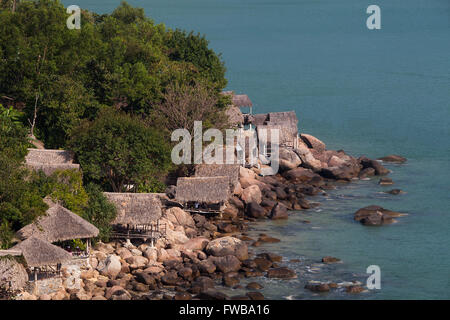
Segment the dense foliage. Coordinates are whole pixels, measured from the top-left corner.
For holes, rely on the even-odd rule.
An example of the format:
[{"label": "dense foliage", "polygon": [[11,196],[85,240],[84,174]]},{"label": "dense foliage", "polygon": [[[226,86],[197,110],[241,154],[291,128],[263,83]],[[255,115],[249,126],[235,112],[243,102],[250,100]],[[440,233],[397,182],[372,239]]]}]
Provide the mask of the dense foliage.
[{"label": "dense foliage", "polygon": [[[0,101],[9,108],[0,107],[0,247],[9,247],[16,231],[46,212],[48,207],[42,199],[48,196],[94,224],[100,229],[100,239],[108,239],[110,224],[116,214],[115,209],[103,195],[101,191],[161,192],[164,188],[164,176],[171,169],[170,152],[170,131],[180,126],[191,128],[194,120],[203,120],[206,127],[222,128],[226,122],[223,113],[229,102],[220,92],[226,85],[225,68],[221,58],[208,47],[208,41],[201,35],[181,30],[170,30],[161,24],[157,25],[145,15],[143,9],[134,8],[124,2],[110,14],[101,15],[82,10],[81,30],[69,30],[66,23],[69,14],[59,0],[38,0],[26,1],[0,0]],[[31,173],[24,166],[30,135],[43,141],[46,148],[68,148],[74,151],[82,167],[83,175],[76,171],[59,171],[48,177],[42,173]],[[185,119],[177,119],[174,112],[187,112]]]},{"label": "dense foliage", "polygon": [[38,189],[27,177],[29,173],[22,165],[29,146],[26,129],[19,123],[15,122],[16,116],[4,108],[0,104],[0,193],[0,247],[8,247],[11,243],[14,231],[31,222],[38,216],[43,214],[48,207],[43,201]]},{"label": "dense foliage", "polygon": [[0,96],[12,98],[16,107],[24,109],[27,119],[33,121],[36,108],[36,136],[44,141],[47,148],[65,147],[70,134],[70,130],[80,124],[82,119],[94,119],[102,106],[113,107],[148,118],[155,106],[163,102],[166,88],[173,84],[192,85],[197,82],[213,89],[212,94],[218,96],[220,91],[226,84],[224,66],[218,55],[208,48],[208,42],[204,37],[179,30],[166,29],[164,25],[157,25],[144,15],[144,11],[123,3],[109,15],[100,15],[83,10],[80,30],[69,30],[66,25],[68,15],[60,2],[52,0],[21,1],[13,14],[8,5],[0,11]]},{"label": "dense foliage", "polygon": [[86,179],[115,192],[123,192],[136,189],[140,186],[158,186],[157,182],[171,167],[170,146],[159,131],[146,125],[143,121],[127,114],[105,110],[100,113],[97,119],[90,121],[86,120],[73,132],[70,147],[77,155],[84,172]]}]

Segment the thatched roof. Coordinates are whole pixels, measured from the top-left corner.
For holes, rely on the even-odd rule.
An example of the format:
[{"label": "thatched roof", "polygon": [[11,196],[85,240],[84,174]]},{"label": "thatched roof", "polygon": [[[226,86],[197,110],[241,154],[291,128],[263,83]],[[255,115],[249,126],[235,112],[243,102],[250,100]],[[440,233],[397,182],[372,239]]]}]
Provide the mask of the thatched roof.
[{"label": "thatched roof", "polygon": [[74,156],[72,152],[64,150],[37,149],[32,149],[30,148],[27,155],[25,159],[27,167],[33,170],[38,171],[42,170],[46,175],[50,175],[59,170],[65,170],[72,169],[79,170],[80,168],[79,164],[74,164]]},{"label": "thatched roof", "polygon": [[5,256],[20,256],[22,255],[22,251],[17,249],[10,249],[6,250],[0,250],[0,257]]},{"label": "thatched roof", "polygon": [[229,197],[230,193],[230,188],[229,177],[221,176],[219,177],[192,177],[178,178],[177,182],[176,195],[175,197],[178,202],[195,202],[212,204],[226,201]]},{"label": "thatched roof", "polygon": [[58,264],[63,263],[72,259],[72,255],[63,249],[48,242],[44,240],[33,237],[30,237],[9,250],[14,251],[20,251],[25,259],[26,262],[29,267],[39,267]]},{"label": "thatched roof", "polygon": [[[293,128],[288,126],[274,125],[263,125],[257,127],[258,139],[263,142],[267,144],[271,142],[272,130],[277,129],[279,134],[279,146],[293,146],[297,138],[297,132],[293,130]],[[261,133],[264,129],[265,133],[265,136]]]},{"label": "thatched roof", "polygon": [[242,94],[240,95],[233,95],[232,100],[233,105],[237,106],[238,107],[251,107],[252,105],[252,103],[248,96],[246,94]]},{"label": "thatched roof", "polygon": [[65,164],[49,164],[37,163],[27,162],[26,165],[29,169],[36,171],[43,171],[45,175],[49,176],[50,175],[59,170],[65,170],[72,169],[77,170],[81,169],[79,164],[69,164],[71,163]]},{"label": "thatched roof", "polygon": [[113,223],[115,224],[146,225],[156,221],[162,216],[160,195],[152,193],[103,193],[112,203],[114,203],[117,209],[117,216]]},{"label": "thatched roof", "polygon": [[240,108],[241,107],[251,107],[252,105],[252,103],[248,96],[249,95],[243,94],[236,95],[233,91],[225,91],[221,93],[224,95],[228,95],[232,97],[232,101],[233,105]]},{"label": "thatched roof", "polygon": [[28,148],[28,153],[25,159],[27,163],[55,164],[74,164],[74,156],[72,152],[64,150],[39,149]]},{"label": "thatched roof", "polygon": [[229,124],[234,125],[239,125],[244,123],[244,116],[238,107],[234,106],[230,106],[226,111],[225,113],[228,118],[228,120]]},{"label": "thatched roof", "polygon": [[239,164],[201,164],[196,167],[195,174],[196,177],[219,177],[223,176],[227,177],[232,188],[238,183],[239,176],[240,166]]},{"label": "thatched roof", "polygon": [[59,205],[47,200],[50,207],[44,216],[38,218],[35,222],[24,227],[17,232],[19,238],[24,239],[31,237],[35,237],[50,242],[63,241],[75,239],[79,239],[92,238],[98,236],[99,230],[93,225],[69,210]]}]

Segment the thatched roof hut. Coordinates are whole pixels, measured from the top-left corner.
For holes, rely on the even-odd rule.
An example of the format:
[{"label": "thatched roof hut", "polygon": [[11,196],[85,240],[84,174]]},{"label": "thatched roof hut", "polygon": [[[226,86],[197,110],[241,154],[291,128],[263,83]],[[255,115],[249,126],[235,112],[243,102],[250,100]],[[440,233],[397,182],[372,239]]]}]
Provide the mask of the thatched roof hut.
[{"label": "thatched roof hut", "polygon": [[26,162],[34,163],[51,164],[74,164],[74,156],[72,152],[64,150],[39,149],[29,148],[28,153],[26,157]]},{"label": "thatched roof hut", "polygon": [[233,95],[232,99],[233,105],[234,105],[238,107],[249,107],[253,106],[252,102],[246,94],[243,94],[239,95]]},{"label": "thatched roof hut", "polygon": [[72,255],[65,250],[46,241],[35,237],[30,237],[9,250],[14,251],[20,251],[29,267],[40,267],[54,265],[72,260]]},{"label": "thatched roof hut", "polygon": [[21,239],[26,239],[32,237],[38,238],[52,243],[53,242],[70,240],[75,239],[86,239],[98,236],[99,230],[93,225],[76,214],[58,204],[46,200],[50,207],[44,216],[38,218],[35,222],[24,227],[17,232],[18,237]]},{"label": "thatched roof hut", "polygon": [[294,111],[289,111],[287,112],[274,112],[266,114],[258,114],[252,115],[251,119],[251,123],[257,127],[258,135],[259,140],[263,136],[261,133],[264,129],[267,133],[267,142],[270,142],[270,133],[272,129],[279,129],[279,144],[281,145],[295,147],[297,142],[298,130],[298,120]]},{"label": "thatched roof hut", "polygon": [[235,189],[234,188],[238,182],[239,177],[240,165],[238,164],[201,164],[196,167],[195,174],[196,177],[219,177],[223,176],[228,177],[231,188]]},{"label": "thatched roof hut", "polygon": [[249,95],[243,94],[236,95],[233,91],[225,91],[221,94],[231,96],[233,105],[239,108],[244,107],[252,107],[253,105],[251,101],[248,96]]},{"label": "thatched roof hut", "polygon": [[159,194],[149,193],[103,193],[112,203],[114,203],[117,209],[117,216],[113,223],[114,224],[129,225],[148,225],[159,220],[162,214],[161,207],[161,200]]},{"label": "thatched roof hut", "polygon": [[188,177],[178,178],[177,182],[176,195],[175,197],[178,202],[196,202],[210,204],[215,204],[224,202],[229,198],[230,192],[230,186],[229,177],[221,176],[217,177]]},{"label": "thatched roof hut", "polygon": [[74,156],[72,152],[64,150],[38,149],[32,149],[30,148],[26,157],[26,166],[33,170],[38,171],[42,170],[46,175],[50,175],[58,170],[63,170],[72,169],[79,170],[80,168],[79,164],[74,164]]}]

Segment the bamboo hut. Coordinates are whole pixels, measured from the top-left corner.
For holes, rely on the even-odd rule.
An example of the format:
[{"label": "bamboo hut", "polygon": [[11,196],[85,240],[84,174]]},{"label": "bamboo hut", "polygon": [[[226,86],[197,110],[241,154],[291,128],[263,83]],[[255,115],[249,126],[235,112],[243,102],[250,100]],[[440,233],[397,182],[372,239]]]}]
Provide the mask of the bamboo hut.
[{"label": "bamboo hut", "polygon": [[49,208],[44,216],[38,218],[35,222],[24,227],[17,232],[18,237],[21,239],[26,239],[32,237],[40,239],[51,243],[69,241],[67,240],[81,239],[86,240],[86,252],[79,252],[80,257],[85,257],[89,255],[90,239],[98,236],[99,230],[93,225],[76,214],[58,204],[55,203],[48,199],[46,199]]},{"label": "bamboo hut", "polygon": [[196,177],[219,177],[223,176],[228,178],[230,186],[230,191],[234,190],[235,187],[239,181],[239,177],[240,165],[238,164],[201,164],[196,167],[195,174]]},{"label": "bamboo hut", "polygon": [[69,261],[73,258],[71,254],[63,249],[44,240],[34,237],[30,237],[7,251],[15,252],[19,252],[24,258],[30,273],[34,273],[34,280],[36,281],[39,274],[59,274],[60,270],[61,264]]},{"label": "bamboo hut", "polygon": [[74,163],[74,156],[72,152],[64,150],[38,149],[34,149],[30,148],[26,157],[26,166],[33,170],[38,171],[42,170],[46,175],[50,175],[58,170],[63,170],[72,169],[79,170],[80,166]]},{"label": "bamboo hut", "polygon": [[105,192],[104,195],[117,207],[117,214],[116,218],[113,222],[115,232],[113,237],[120,238],[128,238],[126,239],[136,238],[151,239],[152,242],[158,238],[164,236],[165,232],[165,225],[162,225],[159,221],[162,215],[162,204],[159,194],[149,193],[109,193]]},{"label": "bamboo hut", "polygon": [[178,178],[177,182],[176,195],[175,199],[181,203],[183,203],[187,211],[199,213],[219,213],[223,208],[224,203],[227,201],[230,195],[230,178],[226,176],[217,176],[215,177],[190,177]]}]

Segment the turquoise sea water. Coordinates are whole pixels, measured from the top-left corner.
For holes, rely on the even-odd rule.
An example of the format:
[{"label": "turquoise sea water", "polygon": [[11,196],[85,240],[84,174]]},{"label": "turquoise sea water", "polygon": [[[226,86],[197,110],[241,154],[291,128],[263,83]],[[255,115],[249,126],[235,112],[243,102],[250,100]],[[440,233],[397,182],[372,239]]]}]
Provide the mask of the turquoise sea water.
[{"label": "turquoise sea water", "polygon": [[[365,299],[450,299],[450,161],[450,0],[228,0],[160,0],[130,1],[131,4],[145,8],[147,15],[169,27],[177,27],[201,32],[211,41],[211,47],[222,54],[228,69],[229,90],[248,94],[253,101],[255,112],[295,110],[299,118],[300,131],[312,134],[325,141],[330,149],[343,149],[352,154],[376,157],[394,153],[407,157],[409,161],[403,166],[390,166],[395,186],[408,193],[395,196],[379,193],[389,188],[379,186],[376,180],[358,182],[340,187],[324,196],[318,196],[316,200],[322,203],[320,209],[295,215],[286,222],[262,222],[257,224],[255,234],[262,231],[282,239],[281,243],[263,247],[280,253],[287,259],[302,257],[307,262],[289,265],[301,274],[298,280],[287,282],[259,280],[265,283],[264,293],[266,297],[281,299],[288,297],[293,298],[346,299],[348,295],[341,293],[314,296],[302,289],[306,280],[344,279],[354,274],[363,278],[368,265],[379,265],[382,273],[382,289],[356,296]],[[409,213],[396,224],[378,228],[368,228],[352,221],[353,214],[359,207],[376,203],[390,209]],[[79,1],[62,1],[98,12],[111,12],[121,1]],[[369,31],[366,27],[366,9],[371,3],[381,6],[382,30]],[[343,263],[332,267],[319,266],[319,273],[309,272],[305,264],[317,261],[326,254],[342,258]],[[307,218],[311,224],[301,223]]]}]

